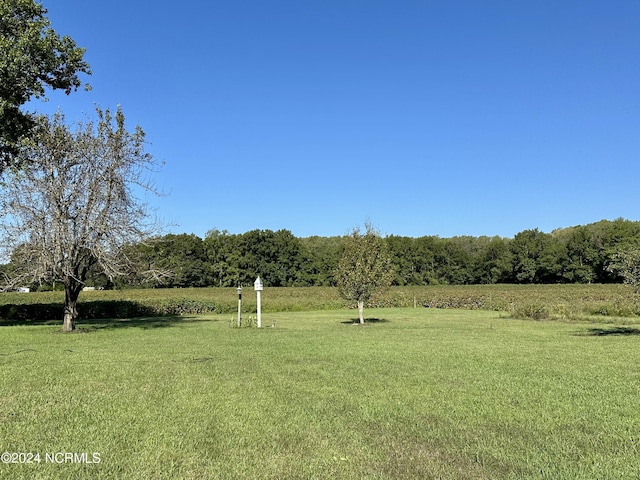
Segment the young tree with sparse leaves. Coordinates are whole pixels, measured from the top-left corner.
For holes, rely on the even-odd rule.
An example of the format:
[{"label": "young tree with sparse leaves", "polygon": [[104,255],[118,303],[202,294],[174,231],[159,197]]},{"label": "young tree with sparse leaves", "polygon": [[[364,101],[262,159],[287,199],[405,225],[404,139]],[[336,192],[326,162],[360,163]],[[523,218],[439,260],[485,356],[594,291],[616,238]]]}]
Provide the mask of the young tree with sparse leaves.
[{"label": "young tree with sparse leaves", "polygon": [[394,274],[391,257],[388,252],[385,241],[371,225],[367,222],[365,234],[361,232],[359,228],[355,228],[349,236],[345,237],[343,254],[339,262],[335,278],[339,290],[344,298],[356,302],[358,307],[360,324],[364,324],[364,303],[390,286],[394,278]]},{"label": "young tree with sparse leaves", "polygon": [[[28,169],[6,170],[0,180],[0,241],[12,256],[11,286],[38,282],[61,282],[65,289],[65,301],[63,331],[73,331],[78,314],[77,299],[91,270],[98,266],[110,279],[131,274],[136,259],[127,254],[126,246],[135,244],[160,233],[159,225],[150,218],[148,206],[136,196],[145,192],[157,193],[148,179],[148,173],[158,165],[144,149],[146,136],[139,126],[132,132],[125,130],[125,118],[120,108],[114,113],[96,108],[98,120],[79,123],[73,132],[60,112],[52,117],[40,117],[29,146],[25,149],[30,165]],[[157,273],[151,265],[145,273],[152,276]]]}]

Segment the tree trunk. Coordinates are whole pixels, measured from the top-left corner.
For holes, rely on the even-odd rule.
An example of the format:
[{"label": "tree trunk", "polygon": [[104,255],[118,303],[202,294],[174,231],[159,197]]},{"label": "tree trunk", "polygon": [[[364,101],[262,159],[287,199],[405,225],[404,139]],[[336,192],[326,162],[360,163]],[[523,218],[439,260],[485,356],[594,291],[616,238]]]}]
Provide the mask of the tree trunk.
[{"label": "tree trunk", "polygon": [[358,306],[359,318],[360,324],[364,324],[363,310],[364,308],[364,301],[358,301]]},{"label": "tree trunk", "polygon": [[82,287],[82,284],[74,279],[71,279],[67,282],[65,282],[65,304],[64,308],[63,331],[66,332],[71,332],[75,330],[75,321],[78,317],[77,304],[77,300]]}]

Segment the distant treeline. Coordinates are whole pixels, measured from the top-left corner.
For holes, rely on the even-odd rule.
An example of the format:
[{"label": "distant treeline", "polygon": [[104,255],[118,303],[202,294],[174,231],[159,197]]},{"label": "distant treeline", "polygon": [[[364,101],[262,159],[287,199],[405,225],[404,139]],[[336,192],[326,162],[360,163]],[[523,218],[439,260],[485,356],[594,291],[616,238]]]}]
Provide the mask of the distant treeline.
[{"label": "distant treeline", "polygon": [[[640,244],[640,222],[618,219],[561,229],[546,234],[536,229],[522,231],[512,238],[466,236],[447,238],[427,236],[417,238],[392,235],[385,237],[395,268],[395,285],[529,283],[543,284],[564,283],[617,283],[623,280],[608,269],[612,254],[623,248]],[[140,272],[152,267],[173,271],[173,277],[162,281],[144,282],[133,279],[113,285],[97,272],[87,285],[106,288],[147,287],[163,287],[250,286],[259,274],[267,286],[330,286],[334,284],[334,272],[342,252],[344,237],[314,237],[297,238],[289,230],[254,230],[241,234],[232,234],[225,231],[211,230],[204,239],[192,234],[168,234],[149,244],[131,247],[140,260]]]}]

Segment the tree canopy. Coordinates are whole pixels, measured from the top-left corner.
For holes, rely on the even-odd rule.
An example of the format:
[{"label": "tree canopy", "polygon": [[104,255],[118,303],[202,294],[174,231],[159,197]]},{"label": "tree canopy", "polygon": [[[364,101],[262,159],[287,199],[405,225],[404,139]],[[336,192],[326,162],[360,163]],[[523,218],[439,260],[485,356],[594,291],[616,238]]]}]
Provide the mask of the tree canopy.
[{"label": "tree canopy", "polygon": [[625,283],[633,286],[636,293],[640,293],[640,244],[636,242],[637,243],[624,246],[617,251],[612,256],[612,260],[608,268],[610,271],[620,274]]},{"label": "tree canopy", "polygon": [[90,74],[89,64],[83,59],[85,49],[78,47],[70,37],[57,35],[46,16],[48,10],[33,0],[3,0],[0,4],[0,95],[0,174],[6,166],[17,161],[20,141],[28,136],[35,124],[35,115],[21,111],[21,107],[32,98],[40,98],[45,96],[45,88],[61,90],[68,94],[81,86],[80,73]]}]

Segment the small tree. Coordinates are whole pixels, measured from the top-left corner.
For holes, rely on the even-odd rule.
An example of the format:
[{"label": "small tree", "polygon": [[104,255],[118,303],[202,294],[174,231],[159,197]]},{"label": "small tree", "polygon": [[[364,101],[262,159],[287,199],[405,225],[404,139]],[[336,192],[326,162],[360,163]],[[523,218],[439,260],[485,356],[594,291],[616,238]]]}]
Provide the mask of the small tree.
[{"label": "small tree", "polygon": [[362,234],[359,228],[355,228],[349,236],[345,238],[343,254],[339,262],[336,274],[336,282],[340,292],[347,300],[355,301],[358,307],[360,324],[364,324],[364,303],[390,286],[394,276],[391,258],[387,251],[387,245],[370,223],[366,223],[366,233]]},{"label": "small tree", "polygon": [[[132,134],[125,129],[123,113],[119,107],[114,117],[110,111],[96,108],[98,122],[79,123],[75,133],[66,125],[61,112],[51,117],[40,117],[32,140],[23,153],[30,162],[29,169],[11,169],[4,172],[0,189],[0,240],[12,257],[11,285],[39,282],[61,282],[65,287],[65,301],[63,331],[73,331],[78,314],[77,299],[92,268],[99,267],[110,279],[130,274],[135,260],[128,255],[125,246],[140,242],[159,232],[159,225],[149,220],[149,208],[134,195],[139,192],[156,192],[145,175],[157,165],[149,154],[144,152],[144,133],[138,126]],[[151,267],[147,274],[156,274]]]}]

